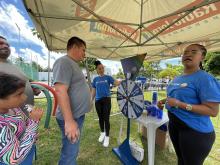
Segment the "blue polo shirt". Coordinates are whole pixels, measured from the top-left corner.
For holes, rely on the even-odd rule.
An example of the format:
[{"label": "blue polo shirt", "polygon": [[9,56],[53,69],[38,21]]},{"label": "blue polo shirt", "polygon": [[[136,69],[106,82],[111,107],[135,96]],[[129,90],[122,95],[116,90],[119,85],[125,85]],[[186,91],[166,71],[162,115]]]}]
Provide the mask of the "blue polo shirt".
[{"label": "blue polo shirt", "polygon": [[109,75],[106,75],[102,76],[98,76],[94,78],[92,85],[93,89],[94,87],[96,91],[96,101],[99,100],[104,97],[110,97],[110,85],[113,85],[115,80],[110,76]]},{"label": "blue polo shirt", "polygon": [[[188,104],[193,104],[197,105],[206,102],[213,102],[220,103],[220,85],[218,81],[212,76],[206,72],[202,70],[201,70],[189,75],[182,75],[178,77],[177,77],[172,81],[170,83],[167,88],[167,97],[175,98],[179,100]],[[214,129],[211,121],[209,116],[203,115],[197,114],[199,113],[190,112],[184,109],[172,107],[166,104],[166,108],[172,113],[186,124],[191,128],[197,131],[204,133],[209,133],[213,131]]]}]

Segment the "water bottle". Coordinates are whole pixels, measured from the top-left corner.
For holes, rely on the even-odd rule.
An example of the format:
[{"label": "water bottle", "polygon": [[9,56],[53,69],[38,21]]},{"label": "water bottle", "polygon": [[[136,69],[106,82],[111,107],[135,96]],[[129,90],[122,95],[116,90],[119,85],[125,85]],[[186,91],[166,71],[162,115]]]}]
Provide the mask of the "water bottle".
[{"label": "water bottle", "polygon": [[157,115],[157,107],[156,109],[157,103],[157,93],[158,92],[154,91],[152,93],[152,104],[153,106],[151,110],[151,116],[156,117]]},{"label": "water bottle", "polygon": [[153,91],[152,96],[152,103],[153,105],[157,105],[158,98],[158,94],[157,91]]},{"label": "water bottle", "polygon": [[158,95],[157,91],[154,91],[152,94],[152,103],[155,107],[152,112],[152,116],[159,118],[157,119],[162,119],[163,115],[163,111],[159,109],[157,105],[158,99]]},{"label": "water bottle", "polygon": [[158,108],[157,111],[157,117],[158,119],[162,119],[163,115],[163,110],[162,110]]}]

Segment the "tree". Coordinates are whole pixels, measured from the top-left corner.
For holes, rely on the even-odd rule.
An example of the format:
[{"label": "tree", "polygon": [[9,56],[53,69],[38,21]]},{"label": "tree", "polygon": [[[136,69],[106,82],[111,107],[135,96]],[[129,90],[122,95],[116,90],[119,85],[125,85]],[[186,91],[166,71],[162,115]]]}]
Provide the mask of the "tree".
[{"label": "tree", "polygon": [[[87,77],[85,78],[87,78],[90,89],[92,88],[91,81],[90,72],[94,71],[95,70],[95,66],[94,63],[96,60],[96,58],[87,57],[86,60],[83,61],[79,63],[80,67],[87,69],[86,70]],[[89,67],[86,67],[87,66]]]},{"label": "tree", "polygon": [[183,66],[181,65],[176,65],[168,64],[167,62],[166,67],[166,69],[163,69],[159,74],[159,78],[165,78],[169,77],[167,78],[172,79],[177,76],[183,73]]},{"label": "tree", "polygon": [[35,28],[32,28],[31,30],[33,35],[36,36],[38,36],[36,37],[42,41],[42,39],[40,35]]},{"label": "tree", "polygon": [[159,78],[167,78],[172,79],[178,75],[180,74],[174,69],[172,68],[167,68],[163,70],[159,73]]},{"label": "tree", "polygon": [[204,69],[211,74],[215,76],[219,76],[220,74],[220,52],[215,52],[211,53],[207,53],[207,54],[204,60]]},{"label": "tree", "polygon": [[42,68],[42,72],[52,72],[52,68],[51,68],[45,67],[47,68]]},{"label": "tree", "polygon": [[95,70],[95,66],[94,63],[97,59],[96,58],[88,57],[87,57],[85,61],[81,62],[80,63],[79,65],[81,66],[79,67],[86,68],[86,63],[87,61],[88,68],[90,72],[94,71]]},{"label": "tree", "polygon": [[174,69],[177,73],[177,75],[179,75],[183,73],[183,69],[184,69],[183,65],[174,65],[166,63],[166,67],[169,68]]},{"label": "tree", "polygon": [[143,66],[140,70],[139,74],[140,76],[149,77],[151,78],[156,77],[157,79],[158,75],[158,74],[161,69],[161,67],[159,65],[159,61],[155,62],[150,62],[144,61],[143,64]]},{"label": "tree", "polygon": [[123,72],[121,68],[119,68],[119,72],[116,74],[115,78],[118,79],[125,79],[124,73]]},{"label": "tree", "polygon": [[32,67],[38,70],[38,72],[43,72],[44,70],[41,66],[34,61],[32,61]]},{"label": "tree", "polygon": [[19,57],[15,59],[15,63],[23,63],[24,61],[25,60],[21,57]]}]

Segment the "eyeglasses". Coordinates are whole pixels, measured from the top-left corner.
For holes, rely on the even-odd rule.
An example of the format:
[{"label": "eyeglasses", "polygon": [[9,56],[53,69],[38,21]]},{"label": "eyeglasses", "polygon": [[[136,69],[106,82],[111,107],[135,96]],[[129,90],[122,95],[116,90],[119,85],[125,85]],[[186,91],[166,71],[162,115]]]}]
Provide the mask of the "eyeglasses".
[{"label": "eyeglasses", "polygon": [[103,67],[99,67],[98,70],[103,70],[105,68]]},{"label": "eyeglasses", "polygon": [[203,53],[199,50],[193,50],[187,51],[187,50],[183,52],[183,55],[185,55],[189,54],[196,55],[198,52]]}]

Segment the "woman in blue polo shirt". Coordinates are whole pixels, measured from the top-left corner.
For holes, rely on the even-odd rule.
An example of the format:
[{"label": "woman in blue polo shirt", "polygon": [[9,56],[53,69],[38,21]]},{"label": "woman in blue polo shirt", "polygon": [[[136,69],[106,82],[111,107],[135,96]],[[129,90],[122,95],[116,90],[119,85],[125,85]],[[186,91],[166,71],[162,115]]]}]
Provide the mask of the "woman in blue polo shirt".
[{"label": "woman in blue polo shirt", "polygon": [[100,61],[96,61],[95,64],[98,75],[98,76],[94,78],[92,85],[92,100],[93,100],[95,96],[95,105],[96,109],[99,119],[99,123],[101,131],[98,141],[101,142],[103,142],[103,146],[106,147],[108,147],[109,143],[109,138],[110,122],[109,122],[111,107],[110,84],[111,85],[119,85],[119,83],[118,81],[113,79],[111,76],[107,75],[104,74],[104,67],[101,63]]},{"label": "woman in blue polo shirt", "polygon": [[[168,85],[167,90],[166,108],[168,109],[169,120],[169,130],[170,136],[176,152],[178,159],[178,165],[202,165],[205,159],[208,155],[210,151],[215,140],[215,134],[213,126],[209,116],[216,117],[218,113],[219,109],[220,97],[220,85],[216,79],[213,76],[202,70],[202,62],[205,57],[207,51],[205,47],[201,45],[197,44],[192,44],[186,48],[182,57],[182,63],[184,66],[184,71],[183,75],[177,77]],[[166,102],[164,100],[159,103]]]}]

